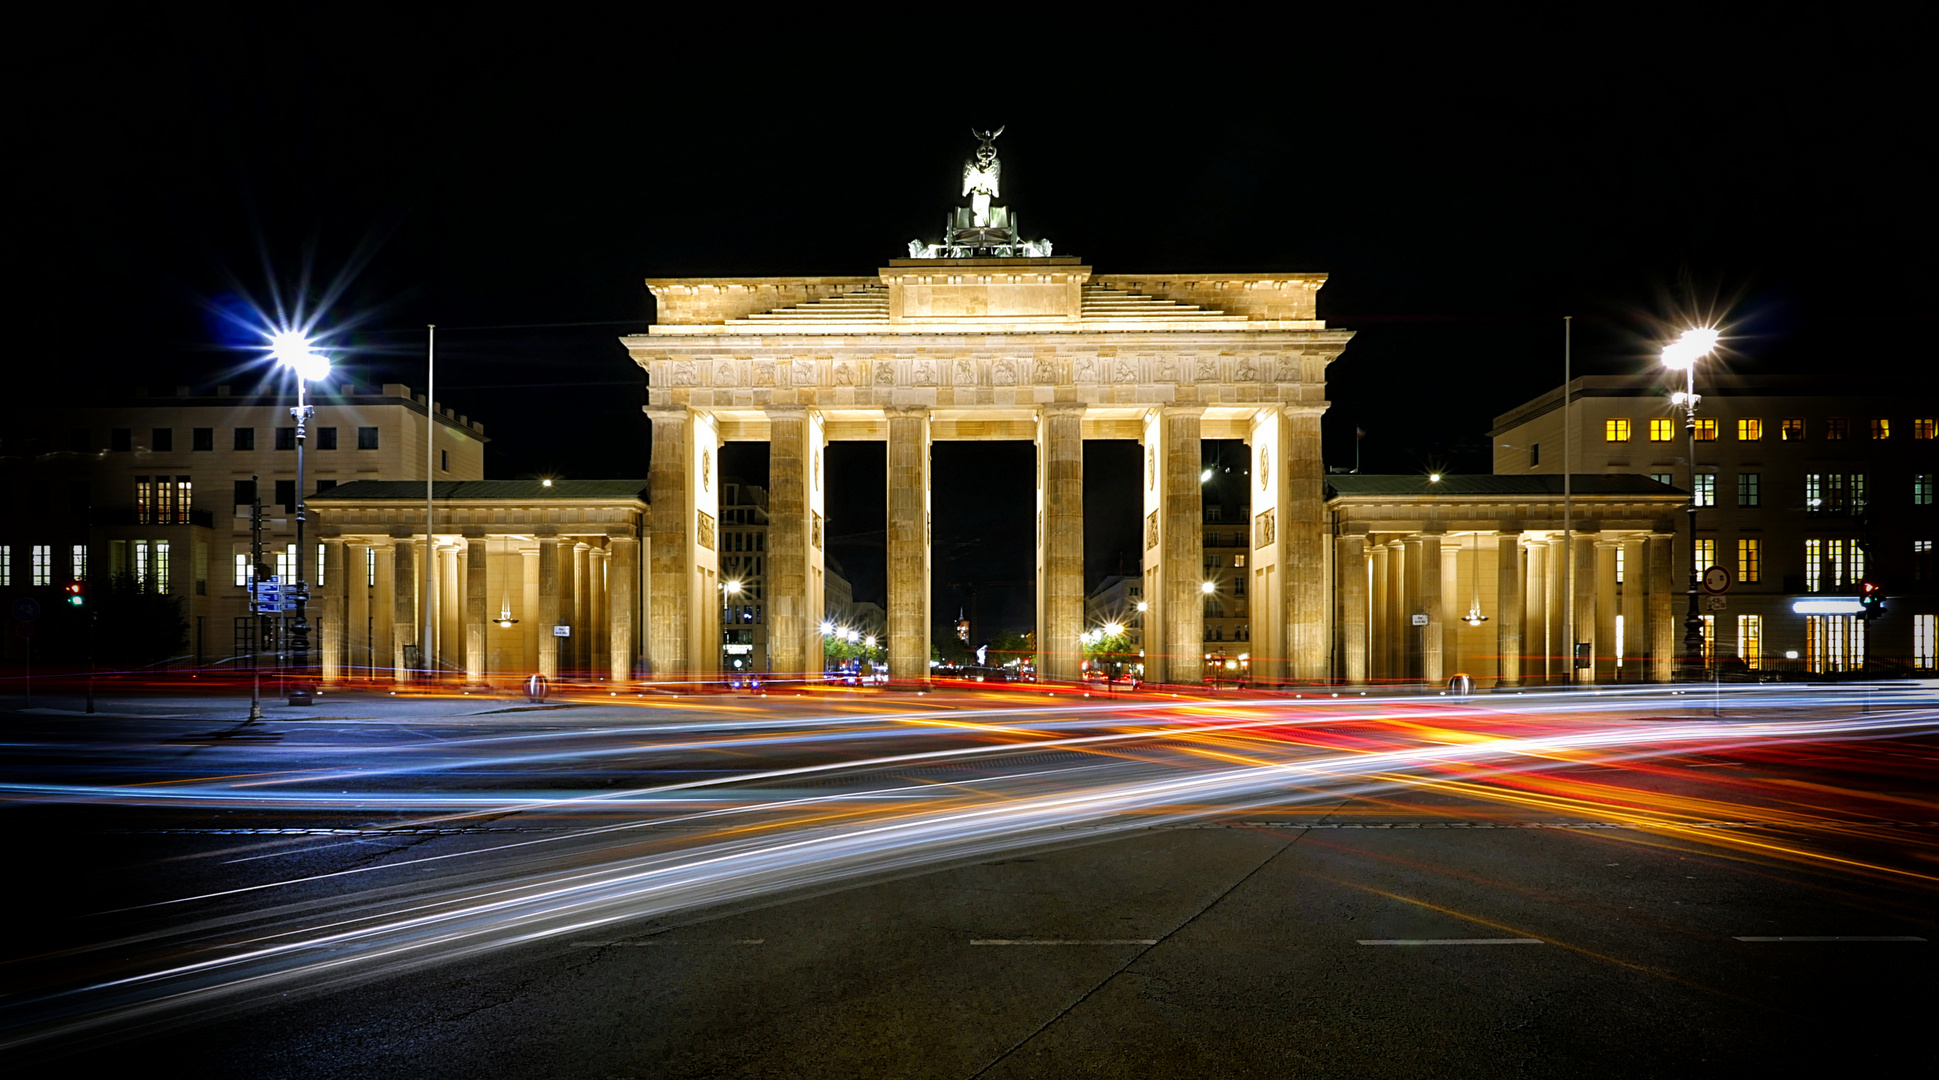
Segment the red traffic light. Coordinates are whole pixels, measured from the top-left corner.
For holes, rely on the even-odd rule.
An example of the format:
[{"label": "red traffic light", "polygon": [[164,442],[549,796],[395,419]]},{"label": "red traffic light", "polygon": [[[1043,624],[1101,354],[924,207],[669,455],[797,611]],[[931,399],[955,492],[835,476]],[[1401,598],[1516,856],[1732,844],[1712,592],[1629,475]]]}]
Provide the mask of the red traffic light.
[{"label": "red traffic light", "polygon": [[1876,582],[1868,579],[1861,582],[1860,586],[1861,596],[1867,598],[1877,597],[1881,591],[1880,585]]},{"label": "red traffic light", "polygon": [[82,606],[85,602],[85,587],[83,582],[70,582],[65,588],[67,595],[67,604],[74,606]]}]

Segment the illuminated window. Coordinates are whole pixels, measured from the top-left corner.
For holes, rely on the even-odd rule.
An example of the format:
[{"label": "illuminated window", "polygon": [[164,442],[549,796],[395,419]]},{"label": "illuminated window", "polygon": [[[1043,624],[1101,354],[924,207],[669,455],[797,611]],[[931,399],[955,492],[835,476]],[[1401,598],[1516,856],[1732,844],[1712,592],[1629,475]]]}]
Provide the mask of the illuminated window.
[{"label": "illuminated window", "polygon": [[1628,442],[1631,434],[1631,421],[1626,418],[1611,418],[1605,420],[1605,442]]},{"label": "illuminated window", "polygon": [[1802,441],[1806,438],[1805,421],[1800,418],[1788,418],[1781,421],[1780,434],[1780,441]]},{"label": "illuminated window", "polygon": [[1668,418],[1652,418],[1650,422],[1650,442],[1664,442],[1671,441],[1674,435],[1674,425],[1672,420]]},{"label": "illuminated window", "polygon": [[325,545],[319,542],[316,547],[315,578],[315,584],[319,587],[325,586]]},{"label": "illuminated window", "polygon": [[133,550],[134,562],[134,576],[140,591],[149,591],[152,585],[151,549],[147,540],[134,540],[129,542]]},{"label": "illuminated window", "polygon": [[234,585],[238,587],[246,587],[249,579],[249,561],[247,555],[239,553],[234,555]]},{"label": "illuminated window", "polygon": [[1913,540],[1913,577],[1915,581],[1934,581],[1934,541],[1928,540]]},{"label": "illuminated window", "polygon": [[286,549],[275,551],[275,572],[277,577],[284,582],[294,581],[295,546],[291,543]]},{"label": "illuminated window", "polygon": [[0,545],[0,587],[11,587],[11,545]]},{"label": "illuminated window", "polygon": [[1822,569],[1823,547],[1822,541],[1814,538],[1805,540],[1805,577],[1806,593],[1816,593],[1820,591],[1822,582],[1821,575]]},{"label": "illuminated window", "polygon": [[155,510],[155,488],[152,478],[145,476],[135,476],[135,502],[137,523],[145,524],[153,522]]},{"label": "illuminated window", "polygon": [[1673,481],[1672,474],[1666,473],[1651,473],[1649,478],[1659,483],[1670,486],[1674,486]]},{"label": "illuminated window", "polygon": [[1914,485],[1913,497],[1914,505],[1924,506],[1933,505],[1934,479],[1933,474],[1916,474],[1914,480]]},{"label": "illuminated window", "polygon": [[50,585],[52,581],[52,545],[32,545],[31,550],[31,585],[42,586]]},{"label": "illuminated window", "polygon": [[1716,548],[1716,540],[1709,538],[1696,540],[1694,548],[1694,566],[1700,572],[1715,564]]},{"label": "illuminated window", "polygon": [[1620,669],[1623,665],[1625,650],[1625,617],[1619,614],[1614,617],[1614,645],[1615,665]]},{"label": "illuminated window", "polygon": [[1939,434],[1939,424],[1932,417],[1912,420],[1912,435],[1915,440],[1929,440],[1935,438],[1935,434]]},{"label": "illuminated window", "polygon": [[1750,442],[1762,440],[1762,423],[1760,418],[1740,418],[1737,422],[1737,436],[1740,441]]},{"label": "illuminated window", "polygon": [[1823,492],[1823,474],[1806,474],[1804,486],[1804,499],[1806,511],[1813,513],[1820,512],[1824,507]]},{"label": "illuminated window", "polygon": [[1935,666],[1935,631],[1939,631],[1939,615],[1914,615],[1913,622],[1914,667],[1922,669],[1932,670]]},{"label": "illuminated window", "polygon": [[172,519],[175,523],[186,524],[190,522],[190,514],[192,506],[192,479],[186,476],[177,476],[175,480],[173,515]]},{"label": "illuminated window", "polygon": [[1889,439],[1891,434],[1890,420],[1885,418],[1874,418],[1871,422],[1871,438],[1875,440]]},{"label": "illuminated window", "polygon": [[78,581],[86,581],[88,576],[88,547],[84,544],[71,545],[70,567],[71,571],[71,580]]},{"label": "illuminated window", "polygon": [[1715,490],[1716,486],[1716,474],[1700,474],[1694,476],[1694,495],[1696,506],[1716,506]]},{"label": "illuminated window", "polygon": [[366,583],[368,587],[375,587],[376,582],[377,553],[375,548],[365,547],[365,571]]},{"label": "illuminated window", "polygon": [[1716,616],[1707,614],[1701,616],[1703,637],[1702,650],[1702,656],[1705,661],[1711,661],[1715,655],[1715,626]]},{"label": "illuminated window", "polygon": [[1713,418],[1698,418],[1695,424],[1695,440],[1700,441],[1717,441],[1719,429],[1717,420]]},{"label": "illuminated window", "polygon": [[156,585],[155,592],[164,593],[169,592],[171,572],[170,541],[157,539],[154,543],[154,572]]},{"label": "illuminated window", "polygon": [[1830,582],[1834,587],[1843,584],[1845,564],[1845,542],[1841,539],[1828,539],[1823,542],[1824,559],[1829,571]]},{"label": "illuminated window", "polygon": [[1830,440],[1843,440],[1847,438],[1848,430],[1848,423],[1846,418],[1828,418],[1826,422],[1826,430],[1825,439]]},{"label": "illuminated window", "polygon": [[1756,670],[1761,666],[1762,640],[1761,615],[1738,615],[1737,620],[1738,656],[1748,670]]},{"label": "illuminated window", "polygon": [[1615,581],[1619,586],[1625,582],[1626,568],[1626,545],[1618,544],[1615,549]]},{"label": "illuminated window", "polygon": [[1761,579],[1761,538],[1740,538],[1738,542],[1738,580],[1743,583],[1758,583]]},{"label": "illuminated window", "polygon": [[1856,585],[1866,577],[1866,553],[1859,539],[1854,538],[1846,542],[1847,560],[1845,584]]},{"label": "illuminated window", "polygon": [[1753,508],[1761,505],[1760,498],[1761,474],[1752,472],[1738,474],[1738,506]]}]

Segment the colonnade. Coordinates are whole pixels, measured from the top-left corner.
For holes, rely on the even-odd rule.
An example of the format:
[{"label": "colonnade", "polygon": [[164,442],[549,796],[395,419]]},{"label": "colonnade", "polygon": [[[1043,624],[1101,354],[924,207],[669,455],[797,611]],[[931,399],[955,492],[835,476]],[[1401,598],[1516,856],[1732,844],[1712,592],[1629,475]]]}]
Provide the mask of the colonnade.
[{"label": "colonnade", "polygon": [[[1350,684],[1424,682],[1432,687],[1457,673],[1472,675],[1478,683],[1511,686],[1626,680],[1666,681],[1672,676],[1684,584],[1673,572],[1675,537],[1669,532],[1638,530],[1423,529],[1387,532],[1360,525],[1342,530],[1335,541],[1342,674]],[[1574,642],[1587,646],[1589,666],[1574,667],[1567,626],[1572,618]]]}]

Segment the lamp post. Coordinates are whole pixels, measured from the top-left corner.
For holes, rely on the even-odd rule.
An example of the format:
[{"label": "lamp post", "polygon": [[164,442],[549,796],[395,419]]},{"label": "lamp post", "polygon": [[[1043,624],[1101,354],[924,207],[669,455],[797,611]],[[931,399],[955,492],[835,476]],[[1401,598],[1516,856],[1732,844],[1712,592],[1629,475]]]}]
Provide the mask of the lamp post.
[{"label": "lamp post", "polygon": [[297,457],[296,501],[296,547],[292,569],[295,616],[290,639],[292,665],[301,677],[308,668],[309,628],[306,619],[307,588],[304,581],[306,501],[305,496],[305,458],[306,422],[313,414],[313,408],[307,404],[307,383],[327,378],[331,369],[328,359],[314,350],[313,343],[298,331],[284,330],[271,338],[271,353],[279,365],[290,368],[297,378],[297,405],[290,410],[295,423],[295,445]]},{"label": "lamp post", "polygon": [[1714,328],[1688,329],[1662,351],[1661,360],[1666,367],[1684,372],[1686,381],[1685,389],[1671,394],[1671,404],[1684,409],[1690,483],[1690,503],[1687,510],[1690,530],[1691,552],[1687,591],[1688,599],[1684,640],[1684,672],[1687,679],[1700,679],[1703,668],[1703,621],[1699,609],[1699,568],[1697,564],[1697,513],[1700,502],[1695,459],[1696,415],[1700,399],[1694,391],[1694,372],[1696,362],[1714,351],[1720,334]]}]

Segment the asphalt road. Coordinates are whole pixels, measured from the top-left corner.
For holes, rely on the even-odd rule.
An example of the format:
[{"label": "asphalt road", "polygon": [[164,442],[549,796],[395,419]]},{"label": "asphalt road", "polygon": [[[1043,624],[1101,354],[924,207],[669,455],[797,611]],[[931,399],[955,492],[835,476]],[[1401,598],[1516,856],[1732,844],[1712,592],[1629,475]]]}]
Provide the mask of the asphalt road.
[{"label": "asphalt road", "polygon": [[[12,1075],[85,1075],[138,1065],[144,1074],[248,1077],[1467,1076],[1931,1075],[1939,931],[1939,722],[1923,689],[1883,707],[1836,695],[1735,703],[1724,721],[1702,721],[1686,700],[1641,694],[1598,712],[1570,702],[1515,703],[1512,717],[1435,702],[1286,706],[1287,726],[1186,734],[1181,726],[1258,720],[1243,702],[1090,713],[1013,696],[684,702],[651,713],[601,703],[533,713],[505,703],[351,700],[237,736],[206,702],[126,701],[91,721],[61,711],[7,712],[6,819],[18,878],[0,1017]],[[1355,775],[1300,776],[1269,797],[1224,784],[1223,768],[1281,753],[1304,768],[1331,755],[1460,750],[1411,768],[1383,756]],[[233,955],[271,940],[295,945],[272,964],[236,969],[206,1002],[170,1004],[210,988],[187,981],[146,997],[103,985]],[[969,843],[977,807],[1030,808],[1077,791],[1093,801]],[[815,857],[692,887],[694,867],[799,848]],[[832,846],[860,832],[938,826],[892,859]],[[1503,741],[1621,728],[1620,743],[1519,746],[1512,770],[1484,752]],[[629,887],[557,907],[570,888],[620,869]],[[446,919],[430,946],[399,929],[408,910]],[[1224,786],[1144,799],[1145,785],[1216,776]],[[327,935],[349,925],[371,935],[354,949]],[[1697,721],[1716,734],[1665,748]]]}]

